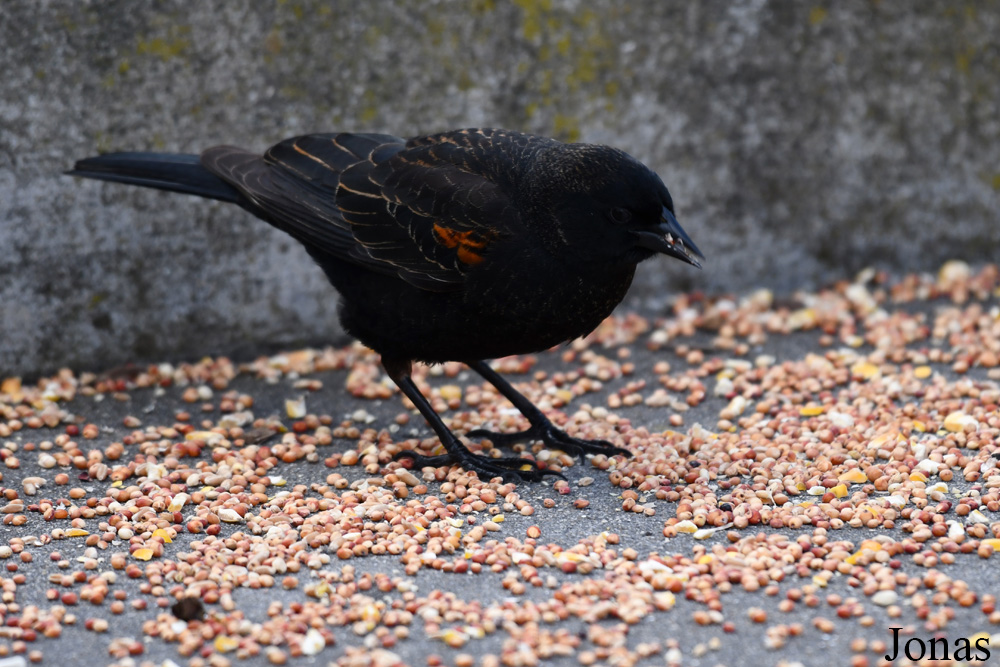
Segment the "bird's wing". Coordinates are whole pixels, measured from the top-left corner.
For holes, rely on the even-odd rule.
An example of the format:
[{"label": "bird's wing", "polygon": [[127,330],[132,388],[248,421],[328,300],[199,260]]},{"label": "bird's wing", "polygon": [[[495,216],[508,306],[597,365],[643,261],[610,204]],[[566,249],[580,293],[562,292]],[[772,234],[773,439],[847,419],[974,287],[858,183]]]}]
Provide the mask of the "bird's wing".
[{"label": "bird's wing", "polygon": [[487,158],[492,154],[463,143],[425,137],[408,143],[391,135],[331,134],[296,137],[272,147],[262,159],[234,148],[221,147],[207,151],[202,158],[204,165],[239,189],[267,219],[311,248],[383,273],[394,273],[417,287],[437,291],[461,289],[468,271],[487,259],[490,246],[504,235],[495,221],[517,217],[512,204],[494,175],[497,171]]},{"label": "bird's wing", "polygon": [[[366,263],[353,255],[357,242],[336,204],[336,194],[340,172],[382,146],[384,150],[401,149],[406,141],[392,135],[360,134],[356,135],[328,134],[303,136],[284,141],[273,147],[263,156],[233,146],[217,146],[204,151],[201,156],[202,165],[240,191],[248,201],[244,207],[294,237],[309,249],[365,265],[370,269],[389,274],[396,272],[376,261]],[[323,154],[324,160],[314,159],[313,154]]]}]

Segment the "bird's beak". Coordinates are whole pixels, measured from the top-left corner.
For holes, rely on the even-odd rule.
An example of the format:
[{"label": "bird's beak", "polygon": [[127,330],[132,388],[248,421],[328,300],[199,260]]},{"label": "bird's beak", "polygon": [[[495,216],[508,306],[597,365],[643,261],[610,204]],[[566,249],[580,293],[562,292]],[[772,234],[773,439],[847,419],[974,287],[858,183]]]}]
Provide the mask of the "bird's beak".
[{"label": "bird's beak", "polygon": [[704,256],[680,225],[671,211],[665,207],[662,210],[661,218],[656,227],[651,230],[639,230],[634,232],[638,239],[638,246],[677,258],[700,269],[702,264],[697,259],[704,259]]}]

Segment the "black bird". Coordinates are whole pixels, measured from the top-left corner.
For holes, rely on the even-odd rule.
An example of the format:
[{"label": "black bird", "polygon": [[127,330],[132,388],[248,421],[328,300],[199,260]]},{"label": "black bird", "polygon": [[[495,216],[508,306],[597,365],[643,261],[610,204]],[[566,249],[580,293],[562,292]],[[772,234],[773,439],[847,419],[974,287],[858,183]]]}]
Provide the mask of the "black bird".
[{"label": "black bird", "polygon": [[535,481],[552,472],[519,457],[493,458],[473,455],[441,420],[411,380],[412,362],[462,361],[497,388],[527,418],[531,428],[519,433],[470,432],[500,445],[534,439],[575,456],[589,452],[630,455],[605,441],[587,441],[568,436],[483,360],[540,351],[590,333],[624,297],[638,263],[659,253],[698,266],[702,254],[677,222],[670,193],[655,173],[622,151],[607,146],[563,143],[549,138],[496,129],[469,129],[407,139],[385,134],[315,134],[288,139],[270,148],[263,156],[229,146],[212,147],[199,155],[118,152],[81,160],[69,174],[184,193],[236,204],[300,241],[340,294],[339,317],[346,331],[380,354],[383,367],[437,433],[447,453],[436,457],[400,452],[416,466],[459,464],[484,476]]}]

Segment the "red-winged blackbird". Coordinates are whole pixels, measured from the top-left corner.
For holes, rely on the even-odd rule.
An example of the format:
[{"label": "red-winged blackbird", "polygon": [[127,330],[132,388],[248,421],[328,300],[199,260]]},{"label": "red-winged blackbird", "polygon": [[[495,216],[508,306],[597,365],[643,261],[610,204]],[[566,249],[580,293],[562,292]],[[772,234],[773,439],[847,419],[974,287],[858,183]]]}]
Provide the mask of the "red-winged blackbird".
[{"label": "red-winged blackbird", "polygon": [[531,428],[519,433],[470,432],[500,445],[534,439],[573,455],[594,452],[630,454],[604,441],[587,441],[568,436],[482,360],[543,350],[591,332],[625,296],[638,263],[660,252],[696,266],[703,255],[678,224],[668,190],[656,174],[624,152],[606,146],[564,143],[542,137],[495,129],[469,129],[409,139],[381,134],[316,134],[284,140],[261,156],[230,146],[212,147],[200,155],[117,153],[81,160],[69,174],[179,192],[235,203],[300,241],[341,295],[339,314],[344,329],[381,354],[382,366],[434,429],[447,453],[438,457],[401,452],[417,466],[460,464],[485,476],[537,480],[553,472],[519,457],[491,458],[473,455],[444,424],[410,378],[412,362],[462,361],[493,385],[527,418]]}]

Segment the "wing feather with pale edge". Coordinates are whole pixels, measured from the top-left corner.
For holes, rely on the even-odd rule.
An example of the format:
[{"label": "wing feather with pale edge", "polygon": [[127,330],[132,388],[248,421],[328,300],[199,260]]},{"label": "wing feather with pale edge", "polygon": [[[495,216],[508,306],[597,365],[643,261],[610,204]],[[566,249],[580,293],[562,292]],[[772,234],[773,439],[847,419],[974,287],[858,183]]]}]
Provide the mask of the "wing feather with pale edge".
[{"label": "wing feather with pale edge", "polygon": [[395,273],[415,286],[436,291],[460,290],[469,271],[489,258],[490,246],[506,235],[495,222],[504,220],[503,230],[519,224],[516,210],[507,194],[523,158],[548,139],[494,130],[467,130],[413,139],[408,143],[399,137],[377,134],[331,134],[309,135],[286,140],[269,149],[263,158],[229,146],[210,149],[201,156],[204,166],[240,190],[251,203],[254,211],[310,248],[382,273]]}]

